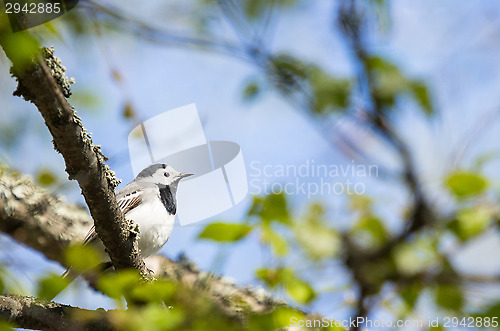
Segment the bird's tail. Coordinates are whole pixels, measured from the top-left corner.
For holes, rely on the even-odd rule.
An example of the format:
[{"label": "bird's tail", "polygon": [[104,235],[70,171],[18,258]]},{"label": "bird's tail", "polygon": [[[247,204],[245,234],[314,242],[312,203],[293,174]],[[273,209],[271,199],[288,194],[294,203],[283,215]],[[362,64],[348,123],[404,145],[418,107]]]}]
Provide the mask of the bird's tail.
[{"label": "bird's tail", "polygon": [[68,279],[68,278],[73,276],[76,275],[73,279],[77,277],[78,276],[73,270],[70,266],[69,268],[67,268],[65,272],[61,275],[61,278]]}]

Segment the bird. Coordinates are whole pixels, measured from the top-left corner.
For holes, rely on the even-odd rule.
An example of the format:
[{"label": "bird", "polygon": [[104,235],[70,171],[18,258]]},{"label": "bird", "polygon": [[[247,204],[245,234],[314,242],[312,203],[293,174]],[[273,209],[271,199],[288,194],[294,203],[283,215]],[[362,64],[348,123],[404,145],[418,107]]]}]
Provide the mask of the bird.
[{"label": "bird", "polygon": [[[139,229],[138,246],[142,257],[147,258],[160,250],[168,240],[173,230],[177,209],[176,194],[178,185],[181,179],[194,175],[189,173],[181,173],[170,166],[162,163],[150,165],[141,171],[134,180],[116,192],[117,203],[127,219],[133,220]],[[91,245],[104,255],[104,246],[98,237],[94,225],[83,239],[83,245]],[[63,273],[62,277],[76,278],[77,276],[70,267]],[[107,256],[107,261],[100,264],[102,270],[112,267]]]}]

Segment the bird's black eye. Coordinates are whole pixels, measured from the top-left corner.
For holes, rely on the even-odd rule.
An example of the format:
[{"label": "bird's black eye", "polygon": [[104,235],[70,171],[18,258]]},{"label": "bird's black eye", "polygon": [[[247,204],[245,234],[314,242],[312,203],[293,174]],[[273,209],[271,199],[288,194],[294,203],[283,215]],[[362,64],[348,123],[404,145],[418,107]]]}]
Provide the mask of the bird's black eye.
[{"label": "bird's black eye", "polygon": [[164,175],[165,177],[169,177],[171,175],[169,173],[165,173]]}]

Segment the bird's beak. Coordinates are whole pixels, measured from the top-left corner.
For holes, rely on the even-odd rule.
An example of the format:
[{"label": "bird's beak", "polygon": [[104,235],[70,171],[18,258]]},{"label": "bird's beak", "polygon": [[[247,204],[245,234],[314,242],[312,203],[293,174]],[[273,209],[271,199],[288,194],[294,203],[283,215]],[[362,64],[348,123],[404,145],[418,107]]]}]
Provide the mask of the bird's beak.
[{"label": "bird's beak", "polygon": [[188,177],[194,175],[191,173],[182,173],[178,176],[181,178],[183,178]]}]

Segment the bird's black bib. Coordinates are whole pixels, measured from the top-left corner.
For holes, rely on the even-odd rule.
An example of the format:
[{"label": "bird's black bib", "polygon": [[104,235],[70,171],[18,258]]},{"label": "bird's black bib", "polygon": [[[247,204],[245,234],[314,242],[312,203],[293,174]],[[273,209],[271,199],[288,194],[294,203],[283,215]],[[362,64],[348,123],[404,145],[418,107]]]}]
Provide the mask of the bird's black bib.
[{"label": "bird's black bib", "polygon": [[176,205],[175,200],[169,186],[162,186],[164,187],[159,187],[160,198],[168,213],[171,214],[176,214]]}]

